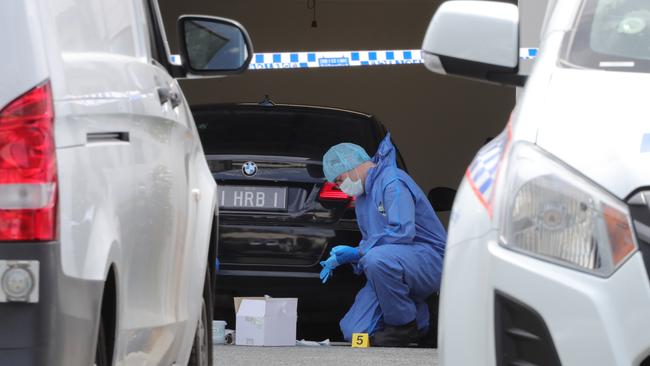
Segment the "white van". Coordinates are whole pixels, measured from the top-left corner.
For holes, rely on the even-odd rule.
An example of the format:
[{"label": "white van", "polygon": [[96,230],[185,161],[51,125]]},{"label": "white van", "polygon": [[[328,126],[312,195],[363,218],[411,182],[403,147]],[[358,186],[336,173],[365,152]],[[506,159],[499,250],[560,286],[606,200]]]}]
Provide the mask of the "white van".
[{"label": "white van", "polygon": [[[646,0],[550,0],[548,6],[538,58],[509,122],[501,135],[482,148],[471,163],[460,186],[451,215],[442,286],[439,327],[441,365],[642,365],[650,365],[650,123],[647,88],[650,80],[650,3]],[[519,26],[517,6],[503,2],[481,1],[452,1],[444,3],[434,16],[422,45],[427,67],[437,72],[512,85],[522,85],[526,78],[518,74]]]},{"label": "white van", "polygon": [[211,365],[211,279],[214,257],[209,258],[209,243],[216,212],[216,186],[208,168],[189,107],[174,77],[222,74],[245,70],[253,54],[247,34],[238,23],[214,17],[184,16],[179,19],[183,66],[172,66],[156,0],[4,0],[0,2],[0,38],[2,65],[0,69],[0,365]]}]

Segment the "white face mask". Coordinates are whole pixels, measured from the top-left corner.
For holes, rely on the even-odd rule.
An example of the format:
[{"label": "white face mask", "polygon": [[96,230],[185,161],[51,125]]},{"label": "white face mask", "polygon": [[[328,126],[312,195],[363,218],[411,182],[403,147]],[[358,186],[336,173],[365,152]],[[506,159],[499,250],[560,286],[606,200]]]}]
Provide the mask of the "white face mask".
[{"label": "white face mask", "polygon": [[355,197],[364,193],[364,189],[361,178],[353,182],[349,177],[346,177],[344,181],[340,185],[340,189],[345,193],[350,196]]}]

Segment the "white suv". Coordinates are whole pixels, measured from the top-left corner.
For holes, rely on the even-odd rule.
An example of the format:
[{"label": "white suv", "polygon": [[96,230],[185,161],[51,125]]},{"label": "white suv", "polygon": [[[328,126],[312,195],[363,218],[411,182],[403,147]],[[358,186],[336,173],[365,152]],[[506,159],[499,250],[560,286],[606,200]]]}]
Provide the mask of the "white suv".
[{"label": "white suv", "polygon": [[[647,87],[650,80],[650,3],[646,0],[550,0],[543,29],[539,57],[503,133],[481,149],[469,167],[459,189],[451,216],[442,283],[439,336],[440,357],[442,365],[650,365],[650,119]],[[520,86],[526,78],[518,74],[518,11],[516,5],[487,1],[452,1],[444,3],[434,16],[422,46],[428,68],[438,72]]]},{"label": "white suv", "polygon": [[156,0],[4,0],[0,2],[0,44],[3,48],[0,72],[0,365],[207,365],[211,364],[211,276],[214,271],[209,244],[216,211],[216,191],[188,105],[174,76],[214,75],[245,70],[253,54],[248,36],[238,23],[214,17],[184,16],[179,19],[183,66],[172,66]]}]

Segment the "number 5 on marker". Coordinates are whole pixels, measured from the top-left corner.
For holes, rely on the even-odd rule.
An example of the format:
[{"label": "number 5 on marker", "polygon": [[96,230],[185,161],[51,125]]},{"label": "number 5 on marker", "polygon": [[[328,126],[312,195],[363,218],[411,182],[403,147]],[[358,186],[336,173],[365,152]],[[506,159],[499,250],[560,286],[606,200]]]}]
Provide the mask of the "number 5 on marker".
[{"label": "number 5 on marker", "polygon": [[352,338],[352,347],[355,348],[365,348],[369,347],[369,338],[367,333],[353,333]]}]

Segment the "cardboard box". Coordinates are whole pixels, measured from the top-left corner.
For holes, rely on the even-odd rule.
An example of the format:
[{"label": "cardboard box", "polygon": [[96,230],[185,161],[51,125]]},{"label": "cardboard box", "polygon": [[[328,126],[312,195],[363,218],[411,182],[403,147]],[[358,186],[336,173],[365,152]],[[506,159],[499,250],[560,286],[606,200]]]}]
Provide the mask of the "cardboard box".
[{"label": "cardboard box", "polygon": [[267,296],[265,297],[246,297],[242,298],[238,297],[234,298],[236,317],[236,345],[253,346],[295,346],[296,340],[297,306],[298,298],[272,298]]}]

